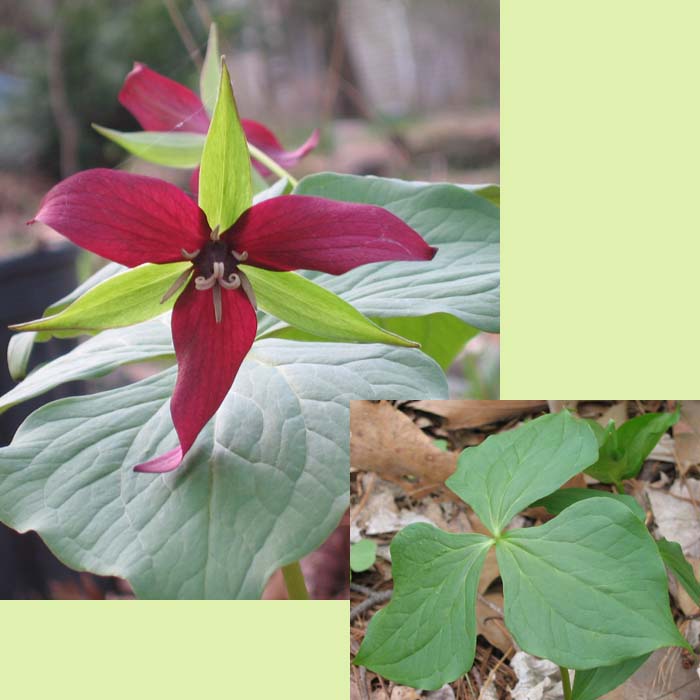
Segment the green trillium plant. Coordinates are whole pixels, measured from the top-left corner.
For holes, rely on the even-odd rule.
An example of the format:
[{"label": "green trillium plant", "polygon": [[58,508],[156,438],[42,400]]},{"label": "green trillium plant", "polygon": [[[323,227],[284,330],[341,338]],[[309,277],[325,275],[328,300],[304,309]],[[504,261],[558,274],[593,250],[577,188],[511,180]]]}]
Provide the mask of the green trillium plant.
[{"label": "green trillium plant", "polygon": [[[631,497],[608,493],[601,497],[593,489],[556,489],[598,460],[598,442],[590,425],[566,412],[540,417],[515,429],[488,437],[481,445],[463,450],[456,471],[445,484],[471,507],[491,534],[450,534],[428,524],[409,525],[396,536],[391,545],[394,592],[391,602],[372,618],[355,661],[398,683],[433,690],[469,671],[474,659],[477,622],[476,611],[477,585],[487,553],[494,547],[503,584],[505,623],[517,645],[525,652],[553,661],[561,667],[566,700],[594,700],[623,682],[657,649],[672,645],[692,649],[676,627],[670,610],[666,564],[696,602],[700,602],[700,586],[677,543],[656,542],[645,527],[644,512]],[[517,512],[538,501],[559,514],[544,525],[519,529],[506,528]],[[575,669],[575,681],[571,689],[567,669]],[[562,503],[556,494],[568,494]]]},{"label": "green trillium plant", "polygon": [[[220,60],[213,28],[200,82],[202,98],[140,64],[127,78],[120,98],[148,131],[130,135],[107,134],[139,157],[199,171],[196,196],[160,179],[109,169],[80,171],[49,190],[33,219],[110,262],[36,319],[16,325],[7,360],[17,385],[0,398],[0,413],[67,382],[97,378],[135,362],[158,361],[157,371],[144,379],[102,392],[50,402],[30,415],[0,454],[0,520],[20,532],[35,530],[58,557],[72,568],[126,578],[140,598],[260,598],[271,573],[282,568],[291,598],[307,596],[298,560],[319,547],[338,525],[349,504],[349,400],[358,399],[447,398],[445,369],[477,331],[499,331],[499,229],[498,188],[319,173],[297,180],[287,171],[316,141],[316,133],[296,152],[287,153],[263,126],[239,119],[226,63]],[[74,349],[28,372],[33,346],[54,337],[84,337]]]}]

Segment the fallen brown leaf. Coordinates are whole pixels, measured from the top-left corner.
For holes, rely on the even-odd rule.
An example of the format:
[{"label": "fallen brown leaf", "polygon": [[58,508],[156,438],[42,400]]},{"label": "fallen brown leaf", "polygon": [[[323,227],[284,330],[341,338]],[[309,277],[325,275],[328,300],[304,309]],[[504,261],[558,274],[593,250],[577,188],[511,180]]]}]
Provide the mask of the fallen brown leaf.
[{"label": "fallen brown leaf", "polygon": [[[436,447],[430,437],[426,435],[404,414],[387,402],[351,401],[350,426],[351,436],[350,453],[351,467],[358,469],[377,472],[382,478],[394,481],[412,489],[433,484],[439,486],[455,471],[457,456],[454,452],[445,452]],[[406,482],[406,475],[414,477],[414,481]]]},{"label": "fallen brown leaf", "polygon": [[450,430],[474,428],[486,425],[543,410],[547,408],[547,401],[505,401],[424,400],[412,402],[411,407],[440,416],[447,421],[444,427]]}]

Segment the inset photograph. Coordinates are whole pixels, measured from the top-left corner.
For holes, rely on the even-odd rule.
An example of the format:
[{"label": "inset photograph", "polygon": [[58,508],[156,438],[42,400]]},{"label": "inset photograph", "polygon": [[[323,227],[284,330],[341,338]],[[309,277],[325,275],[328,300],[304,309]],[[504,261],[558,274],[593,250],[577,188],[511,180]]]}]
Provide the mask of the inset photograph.
[{"label": "inset photograph", "polygon": [[700,695],[697,653],[700,640],[700,401],[455,401],[351,401],[351,598],[350,635],[352,700],[598,700],[696,700]]}]

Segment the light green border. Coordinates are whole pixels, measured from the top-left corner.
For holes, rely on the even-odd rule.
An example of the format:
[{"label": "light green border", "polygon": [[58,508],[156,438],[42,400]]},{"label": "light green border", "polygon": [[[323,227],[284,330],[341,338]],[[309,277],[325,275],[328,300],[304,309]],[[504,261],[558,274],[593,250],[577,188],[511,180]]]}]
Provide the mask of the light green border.
[{"label": "light green border", "polygon": [[697,397],[700,390],[698,317],[696,310],[700,296],[700,178],[700,101],[698,93],[700,2],[675,0],[661,3],[632,0],[504,0],[501,4],[502,126],[502,399],[528,399],[544,395],[671,395]]},{"label": "light green border", "polygon": [[238,698],[287,698],[303,700],[347,699],[349,695],[348,660],[348,633],[349,605],[348,601],[207,601],[197,602],[167,601],[6,601],[0,603],[2,678],[2,696],[19,700],[33,700],[43,698],[81,700],[135,700],[163,698],[170,700],[232,700]]}]

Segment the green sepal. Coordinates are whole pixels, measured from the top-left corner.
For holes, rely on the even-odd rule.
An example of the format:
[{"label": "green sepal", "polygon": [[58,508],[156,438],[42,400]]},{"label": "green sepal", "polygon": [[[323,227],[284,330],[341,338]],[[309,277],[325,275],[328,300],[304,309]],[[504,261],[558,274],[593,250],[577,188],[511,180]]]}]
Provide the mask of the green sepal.
[{"label": "green sepal", "polygon": [[220,82],[216,104],[202,153],[200,169],[198,199],[200,208],[204,211],[212,230],[219,226],[220,232],[224,232],[251,206],[253,193],[251,175],[251,168],[246,138],[241,125],[228,71],[224,60],[222,57]]},{"label": "green sepal", "polygon": [[111,328],[123,327],[142,322],[166,312],[175,304],[177,293],[161,304],[161,299],[177,279],[192,265],[188,261],[164,264],[145,264],[110,277],[91,288],[65,308],[54,315],[12,326],[13,331],[38,331],[57,337],[70,337],[86,334],[92,334]]},{"label": "green sepal", "polygon": [[196,168],[199,164],[205,139],[204,134],[182,131],[169,131],[165,132],[153,131],[123,132],[93,124],[91,125],[97,132],[116,143],[130,153],[147,161],[166,166],[180,168]]},{"label": "green sepal", "polygon": [[[274,272],[241,264],[241,269],[249,279],[253,287],[259,307],[271,315],[312,336],[340,342],[383,343],[408,347],[419,347],[418,343],[382,329],[358,311],[350,304],[328,290],[293,272]],[[268,337],[266,333],[259,337]]]}]

